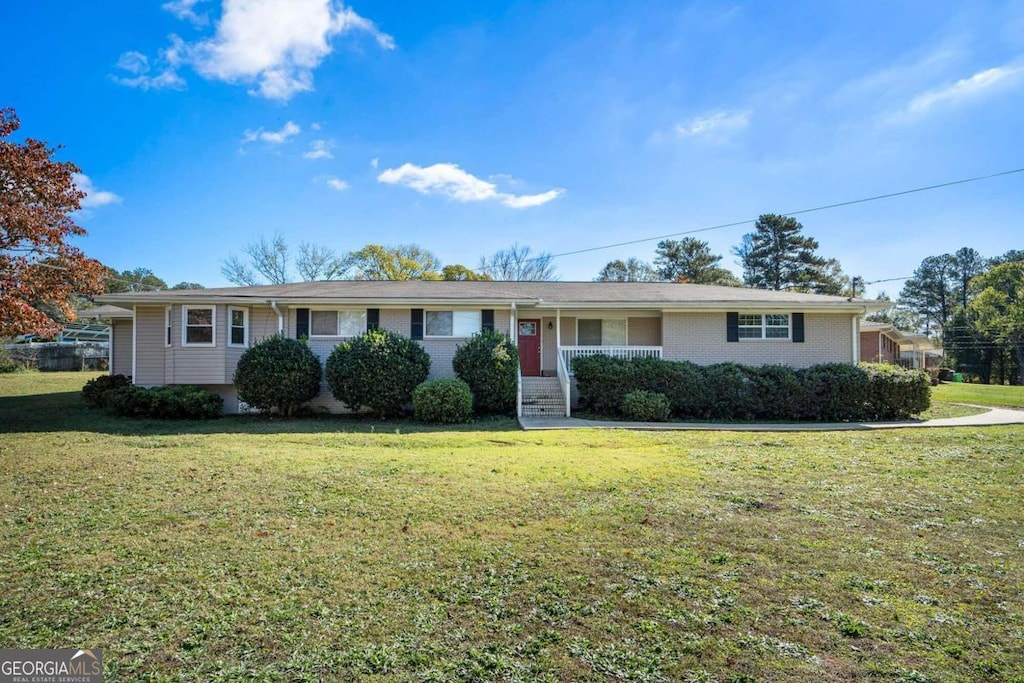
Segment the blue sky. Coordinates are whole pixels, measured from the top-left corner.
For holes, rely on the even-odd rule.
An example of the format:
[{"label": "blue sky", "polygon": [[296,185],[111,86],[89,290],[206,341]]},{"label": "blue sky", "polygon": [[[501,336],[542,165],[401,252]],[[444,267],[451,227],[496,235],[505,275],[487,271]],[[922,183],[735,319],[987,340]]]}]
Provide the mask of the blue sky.
[{"label": "blue sky", "polygon": [[[0,70],[0,104],[16,107],[24,134],[64,145],[60,156],[81,165],[88,197],[79,221],[90,233],[80,243],[88,254],[117,269],[147,266],[170,283],[186,280],[222,286],[221,261],[260,234],[316,243],[344,251],[370,243],[419,243],[447,262],[476,266],[481,256],[517,242],[554,254],[1024,167],[1024,2],[603,2],[330,2],[326,0],[162,0],[89,3],[39,0],[8,7],[4,70]],[[988,256],[1023,247],[1024,173],[973,184],[802,216],[805,231],[852,274],[875,280],[909,275],[923,257],[969,245]],[[612,257],[653,258],[654,242],[556,259],[561,279],[590,279]],[[738,273],[730,252],[748,226],[701,233]]]}]

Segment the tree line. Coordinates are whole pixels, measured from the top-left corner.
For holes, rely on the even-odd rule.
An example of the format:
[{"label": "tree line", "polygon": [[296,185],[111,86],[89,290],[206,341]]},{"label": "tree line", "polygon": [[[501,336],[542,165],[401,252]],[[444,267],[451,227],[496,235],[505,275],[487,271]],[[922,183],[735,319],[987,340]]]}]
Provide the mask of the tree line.
[{"label": "tree line", "polygon": [[900,329],[923,333],[941,341],[946,365],[978,378],[982,382],[1024,384],[1024,250],[1010,250],[1000,256],[985,258],[973,248],[964,247],[951,254],[942,254],[925,258],[904,285],[892,310],[870,317],[876,320],[893,324]]},{"label": "tree line", "polygon": [[731,286],[744,286],[763,289],[796,291],[833,295],[851,293],[853,279],[844,274],[837,259],[828,259],[818,254],[819,242],[803,233],[803,227],[795,218],[774,214],[762,214],[755,223],[753,231],[744,235],[740,243],[732,250],[743,270],[742,281],[721,265],[723,257],[712,252],[707,242],[691,237],[675,240],[662,240],[657,245],[653,264],[634,258],[612,260],[602,268],[596,279],[600,281],[645,282],[671,282]]},{"label": "tree line", "polygon": [[403,244],[395,246],[368,244],[359,249],[340,254],[326,246],[302,242],[296,251],[280,234],[269,239],[261,237],[246,245],[240,254],[232,254],[222,262],[221,272],[228,281],[240,286],[328,280],[447,280],[452,281],[489,280],[549,281],[558,279],[550,254],[543,253],[535,254],[529,246],[516,244],[481,259],[476,270],[461,264],[444,265],[434,253],[416,244]]}]

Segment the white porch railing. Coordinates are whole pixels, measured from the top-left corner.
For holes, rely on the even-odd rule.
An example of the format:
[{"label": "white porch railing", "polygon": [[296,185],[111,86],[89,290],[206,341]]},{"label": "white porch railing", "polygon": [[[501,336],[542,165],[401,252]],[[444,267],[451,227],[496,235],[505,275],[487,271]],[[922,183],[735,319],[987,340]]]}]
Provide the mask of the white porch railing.
[{"label": "white porch railing", "polygon": [[558,354],[557,359],[557,376],[560,382],[565,404],[565,417],[571,417],[571,393],[570,373],[563,354]]},{"label": "white porch railing", "polygon": [[517,417],[521,419],[523,412],[523,379],[521,365],[517,372],[517,397],[516,401],[517,411]]},{"label": "white porch railing", "polygon": [[662,358],[662,346],[562,346],[559,355],[571,375],[572,361],[576,358],[597,355],[604,355],[627,360],[642,358]]}]

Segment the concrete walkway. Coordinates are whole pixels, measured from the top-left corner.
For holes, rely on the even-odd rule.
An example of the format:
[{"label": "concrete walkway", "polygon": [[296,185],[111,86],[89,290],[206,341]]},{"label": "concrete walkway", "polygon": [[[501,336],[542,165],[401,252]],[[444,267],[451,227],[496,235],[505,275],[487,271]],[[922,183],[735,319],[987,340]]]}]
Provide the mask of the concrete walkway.
[{"label": "concrete walkway", "polygon": [[867,430],[913,428],[985,426],[1024,424],[1024,410],[985,407],[962,403],[988,411],[970,416],[922,421],[843,423],[679,423],[672,422],[664,423],[617,421],[599,421],[560,417],[522,417],[518,419],[524,430],[556,430],[585,428],[666,431],[682,430],[701,431],[734,431],[777,432]]}]

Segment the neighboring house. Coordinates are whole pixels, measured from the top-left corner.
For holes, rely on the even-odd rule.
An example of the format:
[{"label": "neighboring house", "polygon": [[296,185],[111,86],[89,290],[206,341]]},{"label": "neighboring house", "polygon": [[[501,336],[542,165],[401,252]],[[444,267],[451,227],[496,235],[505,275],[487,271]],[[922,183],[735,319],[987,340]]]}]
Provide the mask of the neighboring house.
[{"label": "neighboring house", "polygon": [[[225,397],[225,411],[237,412],[240,406],[231,380],[240,355],[256,341],[277,333],[292,337],[307,337],[312,350],[325,360],[335,345],[368,329],[387,329],[418,340],[431,356],[431,378],[453,376],[452,359],[458,345],[485,328],[511,334],[518,345],[523,378],[520,412],[568,413],[573,358],[598,352],[625,358],[654,357],[710,364],[728,361],[751,365],[778,364],[800,367],[829,362],[857,363],[860,356],[860,317],[892,304],[843,297],[691,284],[583,282],[332,281],[248,287],[107,294],[98,299],[133,310],[133,319],[112,318],[112,372],[131,375],[137,385],[195,384],[211,388]],[[344,410],[325,387],[313,404],[335,412]]]},{"label": "neighboring house", "polygon": [[894,364],[913,369],[924,369],[939,366],[942,358],[942,350],[934,346],[930,339],[924,335],[902,331],[887,323],[864,321],[860,323],[860,357],[862,361]]}]

